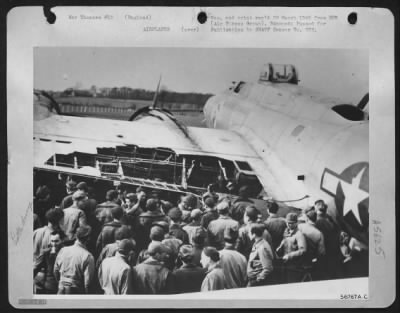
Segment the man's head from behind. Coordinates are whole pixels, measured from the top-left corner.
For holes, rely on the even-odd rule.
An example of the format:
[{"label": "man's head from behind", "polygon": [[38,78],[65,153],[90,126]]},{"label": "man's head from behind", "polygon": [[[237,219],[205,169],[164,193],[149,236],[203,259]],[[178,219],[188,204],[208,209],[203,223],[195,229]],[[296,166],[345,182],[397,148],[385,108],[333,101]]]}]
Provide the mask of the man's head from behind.
[{"label": "man's head from behind", "polygon": [[122,239],[118,244],[118,252],[124,256],[128,256],[133,253],[135,249],[135,245],[134,245],[132,240],[126,239]]},{"label": "man's head from behind", "polygon": [[165,235],[164,229],[160,226],[156,225],[151,228],[149,238],[153,241],[161,242],[164,239]]},{"label": "man's head from behind", "polygon": [[84,244],[85,244],[89,241],[92,229],[90,226],[86,225],[81,225],[83,226],[78,227],[76,232],[76,236],[79,241]]},{"label": "man's head from behind", "polygon": [[252,239],[256,238],[260,238],[262,237],[265,230],[265,225],[263,224],[253,224],[250,228],[250,238]]},{"label": "man's head from behind", "polygon": [[205,247],[202,252],[201,259],[200,261],[203,267],[207,269],[208,268],[212,265],[216,263],[220,260],[220,255],[218,251],[215,247]]},{"label": "man's head from behind", "polygon": [[228,202],[227,201],[224,201],[220,202],[217,206],[217,208],[218,214],[223,215],[227,215],[229,214],[230,206]]},{"label": "man's head from behind", "polygon": [[179,249],[179,253],[178,255],[182,262],[188,264],[192,262],[195,254],[194,253],[193,247],[190,245],[182,245]]},{"label": "man's head from behind", "polygon": [[246,224],[250,222],[251,223],[252,223],[256,222],[260,213],[258,209],[253,206],[250,206],[246,207],[244,215],[244,221]]},{"label": "man's head from behind", "polygon": [[277,211],[278,213],[279,208],[278,204],[275,202],[268,202],[267,207],[269,213],[272,214],[277,214]]},{"label": "man's head from behind", "polygon": [[132,232],[129,227],[130,226],[124,225],[120,226],[115,232],[115,239],[116,241],[120,241],[124,239],[128,239],[132,238]]},{"label": "man's head from behind", "polygon": [[160,242],[151,242],[148,247],[148,253],[152,258],[156,260],[161,261],[166,259],[168,254],[170,251],[167,246],[166,246]]},{"label": "man's head from behind", "polygon": [[154,199],[151,199],[151,198],[147,200],[146,205],[146,210],[150,212],[154,212],[158,210],[158,201]]},{"label": "man's head from behind", "polygon": [[47,221],[54,227],[58,227],[59,223],[62,218],[64,214],[63,210],[56,208],[54,208],[47,211],[45,216]]},{"label": "man's head from behind", "polygon": [[117,190],[112,190],[114,189],[107,191],[106,196],[106,200],[109,201],[113,202],[117,202],[118,198],[118,194],[119,195]]},{"label": "man's head from behind", "polygon": [[117,220],[121,220],[122,217],[124,212],[123,213],[123,209],[119,206],[116,206],[111,208],[111,214],[113,218],[113,219]]}]

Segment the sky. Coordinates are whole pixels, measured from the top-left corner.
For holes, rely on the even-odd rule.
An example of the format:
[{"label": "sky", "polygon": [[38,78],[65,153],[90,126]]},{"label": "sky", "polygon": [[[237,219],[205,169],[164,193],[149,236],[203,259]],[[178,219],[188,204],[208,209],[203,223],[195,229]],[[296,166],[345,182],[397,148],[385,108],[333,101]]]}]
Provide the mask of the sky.
[{"label": "sky", "polygon": [[300,85],[316,90],[327,96],[341,99],[351,103],[357,103],[368,90],[368,50],[322,49],[290,49],[238,48],[133,48],[98,47],[94,48],[78,47],[37,47],[34,53],[34,88],[58,91],[77,86],[85,89],[94,85],[98,87],[128,87],[155,90],[160,76],[162,75],[161,85],[169,90],[180,92],[196,92],[217,94],[228,88],[232,81],[257,81],[262,67],[265,63],[293,64],[299,73]]}]

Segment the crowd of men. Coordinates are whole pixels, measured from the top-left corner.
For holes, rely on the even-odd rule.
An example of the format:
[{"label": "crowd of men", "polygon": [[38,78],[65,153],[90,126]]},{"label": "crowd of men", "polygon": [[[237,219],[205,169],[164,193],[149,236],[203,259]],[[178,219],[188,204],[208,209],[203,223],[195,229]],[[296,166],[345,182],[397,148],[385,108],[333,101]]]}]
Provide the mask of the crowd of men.
[{"label": "crowd of men", "polygon": [[332,279],[348,276],[352,259],[357,256],[353,238],[340,231],[334,220],[328,214],[326,205],[321,199],[301,214],[290,212],[284,217],[279,216],[279,206],[273,202],[268,202],[268,218],[263,220],[259,211],[248,197],[246,187],[241,188],[238,198],[233,200],[228,196],[209,191],[199,198],[192,194],[182,195],[177,204],[161,198],[159,193],[138,187],[134,193],[123,193],[113,189],[106,192],[106,202],[98,203],[93,196],[93,190],[87,183],[70,180],[66,182],[65,195],[55,194],[47,185],[38,186],[34,200],[33,269],[35,293],[54,294],[167,294],[195,292],[315,280]]}]

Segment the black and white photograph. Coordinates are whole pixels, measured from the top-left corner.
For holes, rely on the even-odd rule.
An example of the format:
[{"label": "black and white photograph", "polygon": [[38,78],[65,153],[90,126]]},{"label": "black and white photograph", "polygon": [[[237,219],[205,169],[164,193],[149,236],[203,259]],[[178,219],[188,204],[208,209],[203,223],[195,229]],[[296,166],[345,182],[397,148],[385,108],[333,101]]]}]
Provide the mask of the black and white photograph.
[{"label": "black and white photograph", "polygon": [[7,16],[7,213],[8,301],[15,308],[71,309],[272,308],[380,308],[390,306],[396,296],[395,143],[394,17],[389,9],[360,7],[74,7],[56,6],[43,13],[42,6],[13,8]]},{"label": "black and white photograph", "polygon": [[33,184],[33,294],[65,295],[156,295],[213,292],[243,288],[245,293],[254,287],[369,277],[369,52],[365,49],[202,48],[130,47],[36,47],[34,51],[33,130],[34,153]]}]

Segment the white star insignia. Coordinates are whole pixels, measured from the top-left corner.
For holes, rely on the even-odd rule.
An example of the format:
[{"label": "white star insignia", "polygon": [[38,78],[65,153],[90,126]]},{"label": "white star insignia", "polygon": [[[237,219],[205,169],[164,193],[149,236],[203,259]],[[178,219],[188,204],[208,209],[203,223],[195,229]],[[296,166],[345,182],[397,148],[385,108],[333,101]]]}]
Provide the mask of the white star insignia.
[{"label": "white star insignia", "polygon": [[358,204],[364,200],[369,197],[369,193],[359,188],[361,178],[366,168],[365,166],[352,180],[351,184],[348,183],[340,179],[340,184],[342,188],[344,194],[343,211],[343,216],[345,216],[351,211],[361,226],[362,224],[361,219],[359,213]]}]

